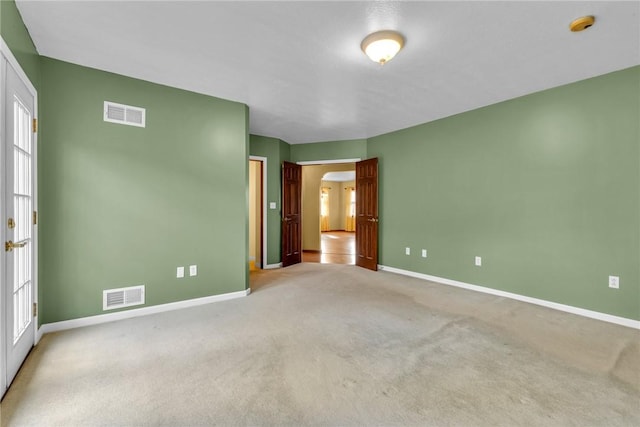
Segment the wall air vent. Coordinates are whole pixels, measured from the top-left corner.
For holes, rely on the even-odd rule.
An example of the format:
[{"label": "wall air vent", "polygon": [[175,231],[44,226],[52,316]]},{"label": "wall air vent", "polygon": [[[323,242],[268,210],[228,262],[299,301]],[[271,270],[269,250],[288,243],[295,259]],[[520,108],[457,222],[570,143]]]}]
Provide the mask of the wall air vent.
[{"label": "wall air vent", "polygon": [[103,291],[103,310],[108,310],[144,304],[145,302],[145,288],[144,284],[139,286],[106,290]]},{"label": "wall air vent", "polygon": [[145,114],[147,111],[143,108],[114,103],[109,101],[104,101],[104,121],[109,122],[134,126],[141,127],[145,127],[146,119]]}]

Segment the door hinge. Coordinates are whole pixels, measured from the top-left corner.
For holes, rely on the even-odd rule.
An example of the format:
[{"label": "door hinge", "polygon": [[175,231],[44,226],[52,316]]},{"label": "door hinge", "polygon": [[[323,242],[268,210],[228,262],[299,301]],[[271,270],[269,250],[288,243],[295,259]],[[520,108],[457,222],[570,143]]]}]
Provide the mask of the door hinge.
[{"label": "door hinge", "polygon": [[38,126],[37,119],[35,118],[33,118],[32,125],[33,129],[33,133],[37,133],[37,124]]},{"label": "door hinge", "polygon": [[37,317],[38,313],[37,302],[34,302],[33,305],[33,317]]},{"label": "door hinge", "polygon": [[37,225],[37,211],[33,211],[33,225]]}]

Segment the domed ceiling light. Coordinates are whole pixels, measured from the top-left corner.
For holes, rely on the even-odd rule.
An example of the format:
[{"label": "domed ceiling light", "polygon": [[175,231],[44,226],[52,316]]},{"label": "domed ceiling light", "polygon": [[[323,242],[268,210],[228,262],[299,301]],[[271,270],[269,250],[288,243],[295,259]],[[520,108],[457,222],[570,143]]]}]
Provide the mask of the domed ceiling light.
[{"label": "domed ceiling light", "polygon": [[569,27],[572,32],[579,32],[587,29],[591,27],[595,22],[595,17],[590,15],[589,16],[585,16],[578,18],[571,22]]},{"label": "domed ceiling light", "polygon": [[368,35],[361,43],[361,48],[366,55],[372,60],[383,65],[394,57],[403,47],[405,40],[401,34],[395,31],[389,30],[383,30]]}]

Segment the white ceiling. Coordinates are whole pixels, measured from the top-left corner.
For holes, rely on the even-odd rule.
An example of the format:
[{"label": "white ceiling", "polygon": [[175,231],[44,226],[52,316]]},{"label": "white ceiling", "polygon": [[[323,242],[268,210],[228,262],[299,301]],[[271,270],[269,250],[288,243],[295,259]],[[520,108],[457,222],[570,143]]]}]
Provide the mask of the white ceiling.
[{"label": "white ceiling", "polygon": [[340,171],[328,172],[324,175],[322,179],[323,181],[340,182],[346,182],[355,180],[355,170],[351,171]]},{"label": "white ceiling", "polygon": [[[526,1],[505,2],[277,1],[220,1],[198,2],[170,1],[47,1],[17,0],[17,5],[40,54],[65,61],[240,102],[250,106],[250,132],[297,143],[366,138],[437,119],[527,94],[640,64],[640,2]],[[368,33],[382,29],[397,29],[406,36],[406,47],[384,68],[369,60],[360,50],[360,42]],[[567,26],[574,18],[587,14],[596,15],[596,24],[583,33],[571,33]]]}]

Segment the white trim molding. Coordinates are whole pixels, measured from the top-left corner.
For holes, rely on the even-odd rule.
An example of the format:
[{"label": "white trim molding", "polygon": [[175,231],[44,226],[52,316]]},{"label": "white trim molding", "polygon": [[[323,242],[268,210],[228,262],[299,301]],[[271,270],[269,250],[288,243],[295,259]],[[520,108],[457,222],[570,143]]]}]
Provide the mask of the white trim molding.
[{"label": "white trim molding", "polygon": [[94,325],[132,318],[192,307],[244,297],[250,295],[250,288],[245,290],[193,299],[123,311],[74,319],[41,325],[37,332],[40,337],[45,334],[65,330]]},{"label": "white trim molding", "polygon": [[280,263],[274,264],[266,264],[263,269],[275,269],[282,268],[283,265],[281,261]]},{"label": "white trim molding", "polygon": [[635,329],[640,329],[640,321],[594,311],[526,296],[485,287],[439,277],[396,268],[382,265],[378,265],[379,270],[398,274],[447,285],[507,298],[537,305],[594,319],[616,324]]},{"label": "white trim molding", "polygon": [[300,161],[296,162],[296,164],[301,165],[313,165],[332,164],[353,163],[361,161],[361,158],[354,158],[352,159],[347,159],[325,160],[304,161]]}]

